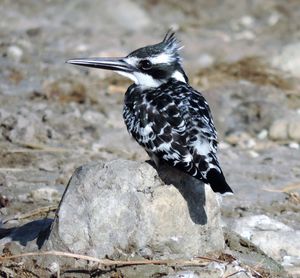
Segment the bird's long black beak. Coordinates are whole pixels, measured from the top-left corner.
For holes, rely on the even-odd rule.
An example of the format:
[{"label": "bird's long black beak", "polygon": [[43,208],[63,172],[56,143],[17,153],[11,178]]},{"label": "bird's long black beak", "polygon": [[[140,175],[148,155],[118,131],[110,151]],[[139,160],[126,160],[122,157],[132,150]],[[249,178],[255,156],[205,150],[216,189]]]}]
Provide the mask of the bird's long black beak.
[{"label": "bird's long black beak", "polygon": [[125,63],[124,58],[81,58],[77,59],[72,59],[65,62],[67,63],[81,66],[97,68],[116,71],[128,72],[132,72],[134,71],[134,67],[126,62]]}]

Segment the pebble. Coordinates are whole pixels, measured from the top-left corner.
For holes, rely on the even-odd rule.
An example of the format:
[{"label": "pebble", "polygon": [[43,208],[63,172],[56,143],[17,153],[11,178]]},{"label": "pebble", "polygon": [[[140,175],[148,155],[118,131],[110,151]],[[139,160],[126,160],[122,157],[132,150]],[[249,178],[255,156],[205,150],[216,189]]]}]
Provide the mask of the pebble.
[{"label": "pebble", "polygon": [[276,120],[271,126],[269,130],[269,135],[270,139],[275,140],[285,140],[288,138],[287,127],[288,129],[287,125],[288,125],[286,120],[282,119],[278,120]]},{"label": "pebble", "polygon": [[292,143],[289,143],[289,148],[294,149],[299,149],[299,147],[300,147],[298,143],[294,142],[290,142]]},{"label": "pebble", "polygon": [[220,141],[218,145],[218,148],[221,150],[229,149],[230,147],[231,146],[227,143],[223,141]]},{"label": "pebble", "polygon": [[215,63],[215,58],[211,55],[207,53],[203,53],[205,54],[201,54],[198,59],[198,63],[201,68],[207,68],[211,66]]},{"label": "pebble", "polygon": [[288,128],[288,134],[289,138],[294,140],[300,142],[300,119],[295,119],[289,123]]},{"label": "pebble", "polygon": [[244,31],[243,31],[239,33],[236,34],[235,37],[236,40],[253,40],[257,37],[256,36],[252,31],[246,30]]},{"label": "pebble", "polygon": [[254,18],[249,15],[247,15],[243,16],[240,20],[240,23],[244,26],[248,28],[254,27],[253,26],[255,22]]},{"label": "pebble", "polygon": [[13,60],[17,62],[20,62],[22,59],[23,55],[23,51],[20,47],[15,45],[12,45],[7,48],[7,56]]},{"label": "pebble", "polygon": [[251,158],[256,158],[260,156],[259,153],[255,152],[257,151],[249,150],[248,153]]},{"label": "pebble", "polygon": [[281,18],[281,15],[277,12],[272,12],[268,19],[268,23],[271,27],[272,26],[278,23]]},{"label": "pebble", "polygon": [[300,255],[296,257],[294,256],[284,256],[283,259],[282,265],[287,266],[296,265],[300,265]]},{"label": "pebble", "polygon": [[248,133],[244,132],[239,132],[241,133],[234,133],[229,135],[225,138],[226,142],[232,145],[237,145],[243,149],[251,149],[255,147],[256,146],[256,142]]},{"label": "pebble", "polygon": [[273,58],[271,62],[272,62],[273,66],[274,66],[282,70],[286,71],[290,73],[296,77],[300,77],[300,42],[296,42],[296,43],[289,44],[284,47],[279,55]]},{"label": "pebble", "polygon": [[89,49],[88,45],[84,44],[80,44],[76,46],[75,49],[76,51],[81,52],[85,52]]},{"label": "pebble", "polygon": [[267,138],[268,136],[268,130],[264,129],[262,130],[258,133],[257,137],[259,140],[263,140]]},{"label": "pebble", "polygon": [[82,116],[83,119],[88,122],[94,124],[101,122],[104,120],[104,115],[98,112],[89,110],[87,111],[85,111]]},{"label": "pebble", "polygon": [[31,191],[30,196],[33,200],[37,201],[46,200],[51,202],[55,201],[59,201],[61,196],[60,195],[59,191],[53,188],[46,187],[42,187],[44,188],[41,188]]}]

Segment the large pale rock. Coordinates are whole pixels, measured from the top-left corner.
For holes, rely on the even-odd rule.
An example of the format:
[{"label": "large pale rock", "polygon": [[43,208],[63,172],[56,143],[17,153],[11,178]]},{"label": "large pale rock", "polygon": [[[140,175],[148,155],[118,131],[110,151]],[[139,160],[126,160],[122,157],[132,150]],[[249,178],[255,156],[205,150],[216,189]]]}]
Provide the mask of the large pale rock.
[{"label": "large pale rock", "polygon": [[299,240],[294,240],[300,237],[300,231],[295,230],[285,224],[280,222],[265,215],[255,215],[241,218],[242,219],[237,219],[233,225],[233,230],[239,234],[243,237],[251,241],[260,248],[269,256],[275,259],[280,260],[282,256],[286,255],[295,257],[299,256],[300,244]]},{"label": "large pale rock", "polygon": [[100,162],[83,166],[77,169],[71,179],[64,195],[48,241],[45,245],[44,249],[62,250],[102,257],[114,258],[124,256],[162,257],[167,258],[191,257],[222,250],[224,246],[224,240],[220,220],[220,211],[218,202],[215,195],[209,187],[194,179],[181,173],[167,168],[158,176],[157,171],[147,163],[119,160],[106,163]]}]

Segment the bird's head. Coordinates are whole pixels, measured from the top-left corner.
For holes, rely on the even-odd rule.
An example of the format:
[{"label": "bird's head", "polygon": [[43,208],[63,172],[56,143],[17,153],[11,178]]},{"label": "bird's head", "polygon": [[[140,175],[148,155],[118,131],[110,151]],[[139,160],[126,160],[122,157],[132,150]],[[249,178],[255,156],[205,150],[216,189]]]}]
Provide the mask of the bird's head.
[{"label": "bird's head", "polygon": [[187,77],[182,68],[181,62],[181,58],[178,52],[182,48],[174,33],[169,31],[164,38],[163,41],[157,44],[143,47],[132,52],[125,57],[119,58],[88,58],[72,59],[66,62],[68,63],[83,66],[112,70],[133,80],[135,84],[146,87],[157,87],[167,82],[172,78],[184,82],[188,81]]}]

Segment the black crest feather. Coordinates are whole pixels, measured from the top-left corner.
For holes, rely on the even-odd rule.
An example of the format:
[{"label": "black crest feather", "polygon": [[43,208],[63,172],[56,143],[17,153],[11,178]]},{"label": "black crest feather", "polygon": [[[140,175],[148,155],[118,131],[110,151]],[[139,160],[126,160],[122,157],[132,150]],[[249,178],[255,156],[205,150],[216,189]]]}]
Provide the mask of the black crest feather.
[{"label": "black crest feather", "polygon": [[180,42],[176,37],[176,33],[171,29],[169,29],[164,38],[162,42],[164,44],[165,48],[164,48],[166,52],[172,54],[181,62],[181,59],[179,54],[178,51],[183,48],[183,47]]}]

